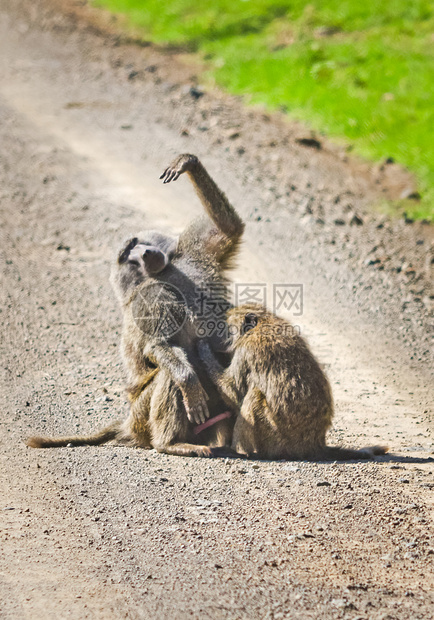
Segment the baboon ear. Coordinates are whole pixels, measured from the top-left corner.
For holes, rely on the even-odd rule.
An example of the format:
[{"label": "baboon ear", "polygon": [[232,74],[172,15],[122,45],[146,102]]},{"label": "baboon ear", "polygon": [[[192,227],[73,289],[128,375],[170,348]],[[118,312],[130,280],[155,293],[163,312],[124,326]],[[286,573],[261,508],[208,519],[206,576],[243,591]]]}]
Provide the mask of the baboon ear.
[{"label": "baboon ear", "polygon": [[249,313],[245,315],[243,325],[243,329],[244,333],[245,333],[257,326],[258,320],[257,316],[253,313]]},{"label": "baboon ear", "polygon": [[132,249],[137,245],[138,239],[136,236],[128,241],[120,252],[118,256],[118,264],[121,264],[126,262]]}]

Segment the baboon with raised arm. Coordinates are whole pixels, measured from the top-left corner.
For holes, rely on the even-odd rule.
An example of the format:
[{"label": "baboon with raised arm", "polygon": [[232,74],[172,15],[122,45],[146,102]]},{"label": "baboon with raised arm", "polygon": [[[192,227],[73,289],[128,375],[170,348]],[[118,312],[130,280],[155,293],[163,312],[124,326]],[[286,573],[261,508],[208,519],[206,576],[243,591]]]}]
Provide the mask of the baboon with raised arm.
[{"label": "baboon with raised arm", "polygon": [[237,453],[256,458],[339,460],[366,459],[387,452],[386,448],[377,446],[360,450],[326,446],[326,432],[330,428],[334,411],[332,392],[328,380],[306,342],[288,321],[278,317],[256,303],[232,308],[228,313],[228,327],[234,356],[226,371],[220,366],[206,340],[199,344],[200,356],[226,402],[235,411],[239,410],[234,427],[232,447]]},{"label": "baboon with raised arm", "polygon": [[200,306],[208,305],[207,322],[217,327],[202,335],[217,358],[225,348],[222,339],[225,323],[225,314],[219,314],[218,309],[228,307],[226,274],[237,252],[245,225],[224,194],[216,185],[196,156],[186,154],[178,157],[160,177],[166,183],[177,180],[181,174],[187,173],[208,215],[193,221],[178,238],[153,231],[142,232],[127,241],[119,252],[112,269],[111,280],[123,310],[122,353],[128,376],[128,389],[131,406],[127,421],[114,424],[91,437],[67,437],[56,439],[35,437],[28,439],[28,445],[34,447],[53,447],[71,445],[97,445],[113,440],[146,448],[153,447],[164,453],[189,456],[213,456],[220,453],[219,448],[230,445],[233,424],[226,406],[217,389],[202,368],[197,349],[199,334],[203,333],[198,301],[200,291]]}]

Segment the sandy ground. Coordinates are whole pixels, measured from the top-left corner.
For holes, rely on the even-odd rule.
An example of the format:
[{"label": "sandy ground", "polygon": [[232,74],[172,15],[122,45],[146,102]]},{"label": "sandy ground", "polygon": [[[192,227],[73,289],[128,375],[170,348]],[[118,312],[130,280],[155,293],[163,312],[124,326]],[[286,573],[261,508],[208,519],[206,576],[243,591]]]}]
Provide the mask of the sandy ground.
[{"label": "sandy ground", "polygon": [[[86,26],[86,15],[66,16],[43,2],[0,1],[0,151],[2,379],[0,417],[0,614],[2,618],[355,618],[378,619],[430,618],[434,615],[433,560],[432,362],[429,325],[432,302],[432,229],[424,225],[390,221],[370,214],[366,205],[409,188],[412,178],[396,166],[371,166],[347,157],[343,148],[322,141],[322,149],[311,149],[296,142],[307,130],[258,111],[245,110],[237,100],[214,93],[197,94],[193,69],[151,48],[139,49]],[[262,462],[186,459],[112,446],[39,451],[26,448],[22,440],[34,432],[53,434],[90,431],[127,414],[123,372],[118,351],[121,316],[107,278],[113,252],[127,234],[148,227],[178,231],[202,209],[185,178],[166,188],[157,177],[177,152],[196,152],[249,224],[233,285],[257,284],[272,307],[274,284],[303,284],[303,313],[287,312],[309,339],[333,383],[337,412],[329,442],[352,446],[388,443],[391,455],[369,463]]]}]

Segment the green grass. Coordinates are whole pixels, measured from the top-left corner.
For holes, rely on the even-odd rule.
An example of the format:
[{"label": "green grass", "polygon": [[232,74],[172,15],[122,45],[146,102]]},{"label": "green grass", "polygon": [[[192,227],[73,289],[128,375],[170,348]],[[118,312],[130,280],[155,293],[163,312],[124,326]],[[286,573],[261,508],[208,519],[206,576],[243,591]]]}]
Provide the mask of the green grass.
[{"label": "green grass", "polygon": [[93,4],[125,15],[130,25],[157,43],[175,45],[197,52],[207,61],[208,77],[230,92],[246,96],[249,102],[262,104],[271,109],[285,108],[290,115],[331,136],[349,140],[357,153],[374,160],[392,157],[415,173],[423,199],[419,202],[406,201],[406,211],[413,217],[434,220],[434,14],[434,2],[426,0],[313,0],[308,4],[302,1],[262,0],[167,0],[163,3],[152,0],[93,0]]}]

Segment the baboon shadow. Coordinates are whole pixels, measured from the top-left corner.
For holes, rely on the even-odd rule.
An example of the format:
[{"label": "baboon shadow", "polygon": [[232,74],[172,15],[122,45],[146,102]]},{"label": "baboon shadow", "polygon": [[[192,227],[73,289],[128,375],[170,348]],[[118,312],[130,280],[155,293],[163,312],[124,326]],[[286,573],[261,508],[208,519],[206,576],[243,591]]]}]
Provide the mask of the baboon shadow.
[{"label": "baboon shadow", "polygon": [[375,457],[376,461],[390,463],[417,464],[434,463],[434,457],[424,457],[397,455],[392,453],[384,455]]},{"label": "baboon shadow", "polygon": [[434,463],[434,457],[422,457],[398,455],[391,453],[384,455],[378,455],[371,458],[364,458],[344,460],[335,460],[319,458],[296,458],[274,459],[255,456],[248,456],[230,452],[223,448],[221,453],[215,448],[214,458],[227,459],[227,458],[245,461],[251,461],[268,463],[273,462],[280,463],[285,462],[292,463],[311,463],[332,464],[336,463],[345,464],[364,463],[368,462],[389,463],[416,464],[421,464]]}]

